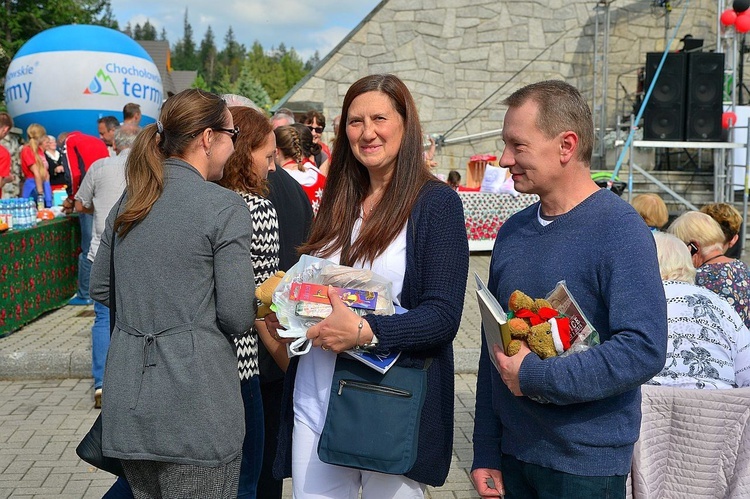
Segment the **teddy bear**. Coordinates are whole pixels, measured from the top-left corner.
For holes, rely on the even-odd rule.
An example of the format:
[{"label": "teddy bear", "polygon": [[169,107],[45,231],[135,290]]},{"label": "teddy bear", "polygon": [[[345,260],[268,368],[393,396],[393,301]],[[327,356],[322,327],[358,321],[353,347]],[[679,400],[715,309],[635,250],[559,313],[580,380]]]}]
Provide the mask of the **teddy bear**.
[{"label": "teddy bear", "polygon": [[255,291],[255,296],[260,302],[256,315],[258,319],[263,318],[271,312],[271,307],[273,295],[274,292],[279,283],[285,275],[285,272],[281,271],[277,271],[274,275],[271,276],[258,286]]},{"label": "teddy bear", "polygon": [[542,359],[556,356],[561,354],[570,347],[570,331],[568,318],[561,316],[546,299],[534,299],[519,290],[514,290],[509,299],[508,327],[512,339],[508,347],[508,355],[513,356],[520,350],[521,341],[526,341],[530,349]]}]

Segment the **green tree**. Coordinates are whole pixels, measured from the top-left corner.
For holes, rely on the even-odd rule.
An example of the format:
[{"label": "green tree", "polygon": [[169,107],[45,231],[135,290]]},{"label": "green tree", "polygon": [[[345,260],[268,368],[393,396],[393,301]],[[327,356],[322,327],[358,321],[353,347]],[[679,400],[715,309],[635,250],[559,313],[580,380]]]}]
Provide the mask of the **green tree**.
[{"label": "green tree", "polygon": [[211,26],[208,26],[207,30],[201,43],[199,53],[199,58],[201,63],[201,67],[199,70],[199,74],[210,88],[213,84],[217,70],[217,58],[218,52],[215,44],[213,32]]},{"label": "green tree", "polygon": [[319,64],[320,60],[319,52],[316,50],[314,54],[309,58],[305,64],[304,68],[306,72],[308,72],[315,68],[318,64]]},{"label": "green tree", "polygon": [[[265,53],[261,44],[256,40],[247,55],[247,60],[246,62],[249,74],[259,81],[268,93],[273,103],[283,96],[291,87],[288,88],[283,68],[276,57],[269,56]],[[281,49],[286,50],[282,43]]]},{"label": "green tree", "polygon": [[142,27],[137,23],[134,29],[132,38],[136,40],[156,40],[157,36],[156,28],[147,20]]},{"label": "green tree", "polygon": [[193,39],[193,31],[188,19],[188,10],[186,7],[184,18],[184,27],[183,38],[177,42],[172,50],[172,58],[171,56],[172,67],[176,70],[198,70],[200,65],[196,53],[195,43]]},{"label": "green tree", "polygon": [[224,39],[225,45],[223,50],[218,54],[218,58],[222,66],[228,71],[231,81],[234,82],[238,79],[245,59],[245,47],[236,41],[232,27],[230,25]]},{"label": "green tree", "polygon": [[211,90],[210,89],[210,87],[200,74],[198,74],[196,78],[191,85],[191,88],[195,88],[207,91]]},{"label": "green tree", "polygon": [[12,58],[20,47],[29,39],[40,32],[52,27],[69,24],[91,24],[104,26],[117,29],[118,25],[112,14],[109,0],[48,0],[43,2],[36,0],[4,0],[0,9],[0,67],[0,75],[4,75]]},{"label": "green tree", "polygon": [[235,89],[234,93],[244,96],[252,100],[258,106],[268,111],[273,103],[268,93],[259,81],[252,75],[248,66],[243,64],[243,68],[235,85]]}]

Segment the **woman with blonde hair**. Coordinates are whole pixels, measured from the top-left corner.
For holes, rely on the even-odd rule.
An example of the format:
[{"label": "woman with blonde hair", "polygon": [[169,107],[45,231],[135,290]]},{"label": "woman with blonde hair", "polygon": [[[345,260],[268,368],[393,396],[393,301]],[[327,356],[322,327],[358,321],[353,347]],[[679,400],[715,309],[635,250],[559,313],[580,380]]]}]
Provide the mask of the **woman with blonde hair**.
[{"label": "woman with blonde hair", "polygon": [[736,310],[746,325],[750,328],[750,270],[744,262],[725,256],[725,236],[719,224],[709,215],[696,211],[689,211],[679,216],[668,228],[668,233],[673,234],[688,246],[694,266],[697,270],[696,279],[696,284],[713,291],[728,301]]},{"label": "woman with blonde hair", "polygon": [[[237,356],[232,339],[251,329],[254,321],[254,283],[251,249],[252,220],[246,204],[239,195],[211,182],[221,179],[225,163],[234,151],[233,144],[240,132],[224,102],[218,95],[191,88],[172,96],[164,103],[158,121],[145,127],[135,140],[126,163],[126,192],[109,214],[91,274],[91,297],[113,310],[114,325],[105,369],[102,405],[102,450],[104,455],[120,459],[135,497],[237,497],[245,425]],[[110,303],[110,283],[114,283],[114,303]]]},{"label": "woman with blonde hair", "polygon": [[668,336],[666,363],[662,371],[648,383],[652,384],[699,389],[723,389],[750,386],[750,332],[732,306],[715,293],[694,283],[696,273],[689,250],[683,242],[673,235],[658,232],[654,234],[660,271],[667,300]]},{"label": "woman with blonde hair", "polygon": [[27,127],[26,133],[28,140],[27,144],[22,147],[20,155],[22,172],[25,180],[22,186],[22,198],[34,198],[40,208],[52,206],[53,202],[51,187],[49,179],[48,164],[46,159],[44,145],[47,139],[46,129],[41,124],[33,123]]},{"label": "woman with blonde hair", "polygon": [[644,220],[647,225],[653,231],[661,230],[667,224],[669,215],[666,205],[660,196],[654,193],[646,193],[637,195],[633,198],[631,204]]}]

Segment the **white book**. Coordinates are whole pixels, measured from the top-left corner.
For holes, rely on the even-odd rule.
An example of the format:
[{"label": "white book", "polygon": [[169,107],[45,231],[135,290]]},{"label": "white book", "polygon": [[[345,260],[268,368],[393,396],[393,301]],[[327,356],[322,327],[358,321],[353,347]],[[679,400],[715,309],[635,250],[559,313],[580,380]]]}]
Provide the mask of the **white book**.
[{"label": "white book", "polygon": [[499,345],[507,355],[508,351],[508,346],[511,340],[510,334],[507,322],[507,316],[504,310],[492,293],[490,292],[476,272],[474,274],[477,286],[476,293],[482,319],[483,328],[488,350],[489,357],[499,372],[499,367],[495,358],[493,349],[493,345]]}]

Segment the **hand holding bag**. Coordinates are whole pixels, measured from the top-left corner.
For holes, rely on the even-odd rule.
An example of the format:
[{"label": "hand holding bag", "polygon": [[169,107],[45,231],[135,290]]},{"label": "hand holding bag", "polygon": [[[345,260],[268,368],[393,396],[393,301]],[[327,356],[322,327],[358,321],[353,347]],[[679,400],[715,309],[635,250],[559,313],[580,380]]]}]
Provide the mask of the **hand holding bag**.
[{"label": "hand holding bag", "polygon": [[[120,460],[116,458],[111,458],[103,455],[102,450],[102,417],[100,413],[89,431],[76,448],[76,454],[84,461],[98,468],[118,476],[124,476],[124,472]],[[109,294],[110,316],[110,335],[113,333],[116,316],[115,287],[114,258],[114,250],[116,235],[113,231],[111,242],[110,255],[110,285]],[[121,198],[118,207],[118,212],[123,199]]]},{"label": "hand holding bag", "polygon": [[330,464],[390,474],[402,475],[410,471],[416,461],[420,420],[427,388],[427,371],[432,359],[427,360],[423,369],[393,366],[384,374],[344,355],[339,355],[336,362],[327,414],[318,447],[318,455],[321,461]]}]

